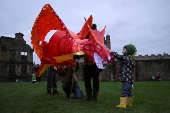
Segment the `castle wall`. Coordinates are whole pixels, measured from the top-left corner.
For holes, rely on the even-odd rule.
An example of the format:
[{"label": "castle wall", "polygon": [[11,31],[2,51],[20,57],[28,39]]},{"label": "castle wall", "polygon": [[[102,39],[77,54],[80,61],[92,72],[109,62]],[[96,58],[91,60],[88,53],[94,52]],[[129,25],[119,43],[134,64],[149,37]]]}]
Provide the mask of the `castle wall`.
[{"label": "castle wall", "polygon": [[156,55],[152,54],[150,55],[152,56],[146,55],[145,56],[139,55],[135,57],[137,61],[138,60],[155,60],[166,59],[170,59],[170,55],[166,54],[162,55],[160,54]]},{"label": "castle wall", "polygon": [[152,80],[152,76],[155,76],[155,79],[157,74],[159,71],[161,78],[161,80],[170,80],[170,59],[165,59],[163,60],[139,60],[137,61],[136,72],[136,80],[139,81],[143,81]]},{"label": "castle wall", "polygon": [[166,54],[163,55],[159,54],[157,55],[151,54],[151,56],[146,55],[144,56],[138,55],[140,56],[136,56],[137,61],[135,62],[137,62],[136,71],[136,80],[138,81],[142,81],[153,80],[152,77],[153,76],[155,76],[155,79],[157,74],[159,71],[161,78],[161,80],[170,80],[170,55]]}]

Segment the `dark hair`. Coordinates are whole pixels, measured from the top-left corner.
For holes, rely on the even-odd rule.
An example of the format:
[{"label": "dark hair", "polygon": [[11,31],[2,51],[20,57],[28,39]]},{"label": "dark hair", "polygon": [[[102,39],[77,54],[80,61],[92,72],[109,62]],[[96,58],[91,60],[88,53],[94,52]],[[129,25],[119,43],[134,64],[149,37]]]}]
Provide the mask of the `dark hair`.
[{"label": "dark hair", "polygon": [[97,30],[97,25],[96,24],[92,24],[91,29],[93,30]]}]

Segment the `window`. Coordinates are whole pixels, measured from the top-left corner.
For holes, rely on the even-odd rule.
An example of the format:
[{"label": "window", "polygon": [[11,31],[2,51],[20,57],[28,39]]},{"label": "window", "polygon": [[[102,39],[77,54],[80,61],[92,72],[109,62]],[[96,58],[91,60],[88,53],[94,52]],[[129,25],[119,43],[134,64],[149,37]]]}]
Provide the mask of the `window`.
[{"label": "window", "polygon": [[14,64],[10,64],[9,67],[9,74],[15,74],[15,65]]},{"label": "window", "polygon": [[27,52],[21,52],[21,60],[27,60]]},{"label": "window", "polygon": [[2,47],[2,52],[6,52],[7,48],[6,50],[6,46],[2,46],[1,49]]},{"label": "window", "polygon": [[16,52],[17,51],[9,50],[9,60],[15,60]]},{"label": "window", "polygon": [[27,52],[21,52],[21,55],[27,56]]},{"label": "window", "polygon": [[21,65],[21,73],[23,74],[27,73],[27,65]]}]

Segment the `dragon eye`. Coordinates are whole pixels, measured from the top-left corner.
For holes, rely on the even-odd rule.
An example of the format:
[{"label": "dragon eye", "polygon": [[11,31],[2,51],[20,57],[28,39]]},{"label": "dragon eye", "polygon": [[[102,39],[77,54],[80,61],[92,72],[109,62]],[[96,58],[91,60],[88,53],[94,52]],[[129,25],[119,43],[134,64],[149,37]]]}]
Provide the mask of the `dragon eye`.
[{"label": "dragon eye", "polygon": [[98,45],[96,46],[100,49],[102,48]]}]

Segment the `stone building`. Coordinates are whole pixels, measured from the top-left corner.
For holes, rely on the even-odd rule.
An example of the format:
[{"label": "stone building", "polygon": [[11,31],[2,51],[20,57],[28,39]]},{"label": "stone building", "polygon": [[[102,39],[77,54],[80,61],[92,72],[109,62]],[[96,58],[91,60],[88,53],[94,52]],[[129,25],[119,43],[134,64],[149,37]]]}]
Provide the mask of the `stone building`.
[{"label": "stone building", "polygon": [[33,71],[33,54],[34,50],[29,46],[23,38],[24,35],[21,33],[16,33],[15,36],[15,38],[2,36],[0,38],[0,70],[1,68],[0,75],[0,82],[3,81],[7,81],[5,82],[12,81],[17,81],[15,80],[22,81],[31,81],[31,79]]}]

